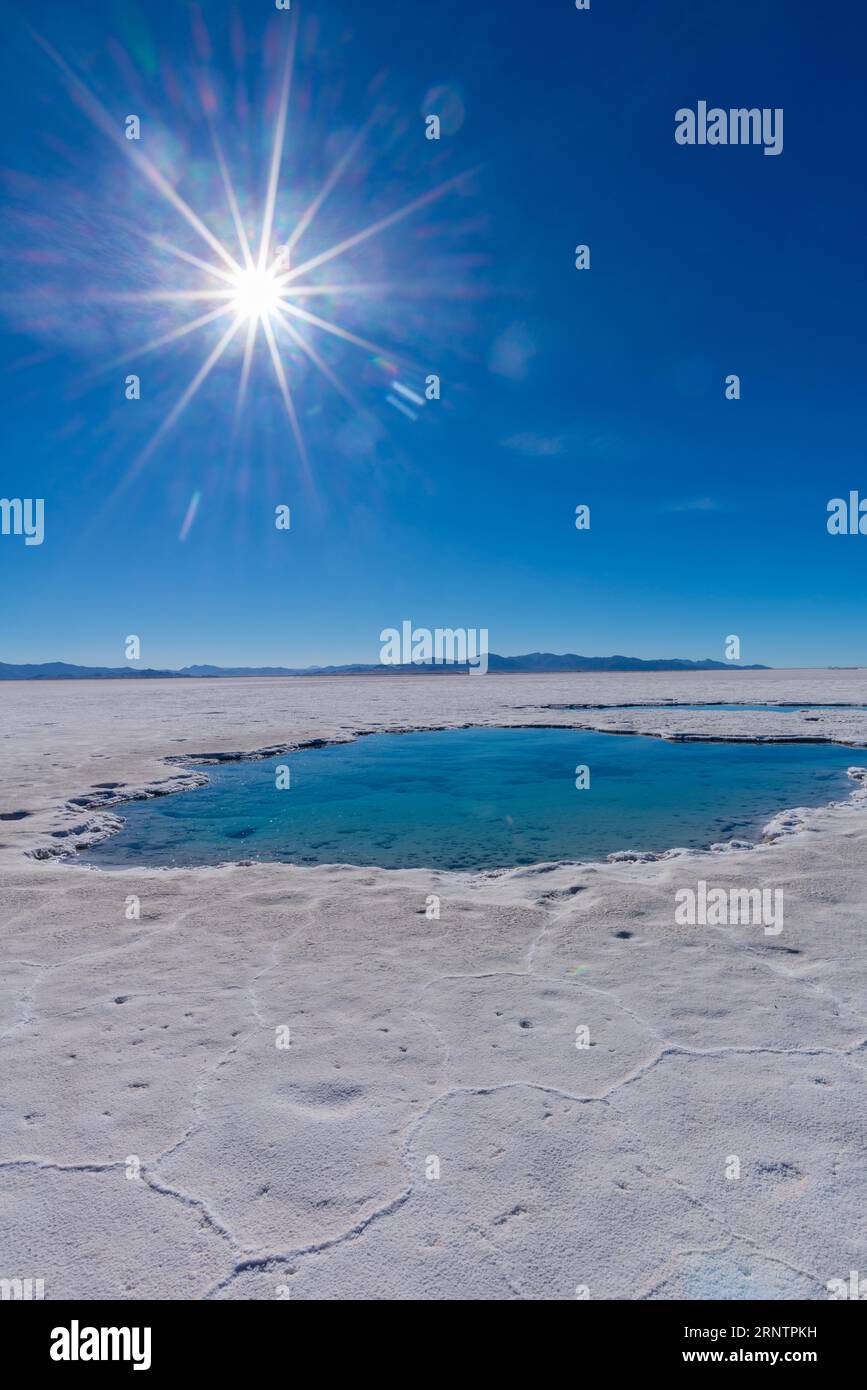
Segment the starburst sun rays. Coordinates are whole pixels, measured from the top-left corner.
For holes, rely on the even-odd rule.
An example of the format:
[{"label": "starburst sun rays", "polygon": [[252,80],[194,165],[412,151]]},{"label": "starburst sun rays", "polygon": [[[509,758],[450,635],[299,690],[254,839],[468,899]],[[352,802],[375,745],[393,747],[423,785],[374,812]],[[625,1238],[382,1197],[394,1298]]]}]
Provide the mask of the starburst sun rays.
[{"label": "starburst sun rays", "polygon": [[122,135],[104,107],[53,46],[37,34],[33,35],[62,72],[88,115],[207,246],[212,258],[199,257],[163,238],[148,238],[157,249],[215,282],[209,287],[160,289],[96,296],[118,301],[142,301],[205,308],[200,314],[138,347],[124,359],[133,361],[227,319],[228,324],[131,466],[126,482],[143,466],[183,414],[238,334],[245,330],[234,416],[236,430],[243,411],[260,332],[268,353],[274,377],[305,472],[309,475],[309,462],[297,410],[278,340],[278,330],[356,411],[360,408],[353,395],[309,339],[310,330],[331,336],[383,359],[399,360],[404,356],[304,307],[299,301],[328,295],[362,296],[393,287],[359,281],[323,284],[303,278],[443,197],[471,172],[456,176],[294,266],[291,259],[302,236],[308,234],[318,213],[356,156],[372,123],[372,116],[352,140],[284,242],[274,246],[274,221],[288,119],[297,34],[297,15],[293,18],[280,83],[265,197],[258,228],[258,247],[251,246],[230,172],[212,120],[211,138],[240,252],[235,256],[154,165],[151,160]]}]

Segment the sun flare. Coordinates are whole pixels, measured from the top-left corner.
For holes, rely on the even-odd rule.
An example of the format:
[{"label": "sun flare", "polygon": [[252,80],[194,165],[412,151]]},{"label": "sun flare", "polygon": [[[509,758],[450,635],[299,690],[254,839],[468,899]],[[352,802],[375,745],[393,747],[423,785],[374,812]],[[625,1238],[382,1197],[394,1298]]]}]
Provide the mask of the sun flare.
[{"label": "sun flare", "polygon": [[[237,241],[235,248],[225,244],[147,156],[119,132],[111,115],[58,51],[38,34],[36,40],[61,71],[87,114],[210,249],[207,260],[161,235],[149,238],[157,249],[205,275],[190,289],[168,271],[164,286],[112,294],[119,301],[162,302],[204,310],[124,355],[137,359],[212,326],[216,342],[206,348],[197,371],[130,466],[124,482],[130,482],[175,425],[238,335],[244,340],[234,417],[235,431],[241,421],[261,333],[302,464],[309,476],[310,466],[294,396],[297,385],[286,374],[287,349],[301,354],[357,414],[363,407],[315,345],[315,336],[324,334],[362,350],[394,373],[406,356],[303,306],[310,298],[344,303],[393,288],[388,284],[368,283],[345,273],[333,283],[322,281],[313,273],[441,199],[461,184],[472,170],[453,177],[337,241],[303,257],[296,250],[302,238],[309,235],[319,211],[356,160],[374,122],[375,111],[346,145],[309,205],[279,236],[275,224],[278,187],[282,166],[297,33],[297,10],[290,29],[275,105],[270,163],[263,202],[245,221],[215,127],[211,130],[216,165],[221,177]],[[405,404],[388,395],[388,402],[408,414]]]}]

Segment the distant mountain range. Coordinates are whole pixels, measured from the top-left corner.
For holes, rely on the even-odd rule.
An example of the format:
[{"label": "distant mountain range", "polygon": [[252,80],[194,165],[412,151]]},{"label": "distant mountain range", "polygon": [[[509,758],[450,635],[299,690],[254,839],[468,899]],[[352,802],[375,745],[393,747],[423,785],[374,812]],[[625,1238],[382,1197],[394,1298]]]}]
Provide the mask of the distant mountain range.
[{"label": "distant mountain range", "polygon": [[[213,677],[275,677],[333,675],[377,675],[468,674],[469,667],[462,663],[386,665],[379,663],[300,668],[266,667],[223,667],[212,665],[192,665],[176,670],[123,667],[80,666],[61,662],[14,664],[0,662],[0,680],[117,679],[189,679]],[[495,673],[543,673],[645,671],[764,670],[771,668],[757,664],[745,666],[712,660],[662,659],[645,660],[625,656],[595,657],[537,652],[519,656],[504,657],[492,653],[488,654],[488,671]]]}]

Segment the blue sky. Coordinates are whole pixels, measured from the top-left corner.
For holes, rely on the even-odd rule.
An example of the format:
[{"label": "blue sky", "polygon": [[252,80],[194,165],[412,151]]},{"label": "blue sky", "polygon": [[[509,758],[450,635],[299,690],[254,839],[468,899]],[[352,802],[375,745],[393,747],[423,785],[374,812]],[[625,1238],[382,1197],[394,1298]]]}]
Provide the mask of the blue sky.
[{"label": "blue sky", "polygon": [[[61,3],[5,7],[0,179],[10,212],[2,237],[2,496],[45,498],[45,543],[0,536],[4,618],[0,659],[123,664],[125,635],[141,636],[143,664],[306,664],[377,659],[380,629],[401,624],[488,628],[491,649],[721,658],[727,634],[741,636],[743,661],[780,665],[867,664],[864,616],[867,538],[827,535],[827,500],[867,486],[864,408],[863,12],[856,3],[594,0],[585,14],[563,0],[299,3],[296,59],[272,243],[286,236],[366,118],[374,119],[362,148],[292,253],[305,260],[461,175],[440,197],[311,274],[373,288],[316,301],[321,314],[384,350],[378,354],[305,324],[302,332],[356,403],[350,406],[297,347],[280,346],[309,461],[304,467],[261,336],[242,422],[231,438],[242,351],[234,342],[158,447],[139,457],[224,331],[216,322],[142,357],[136,350],[203,309],[110,297],[213,283],[152,238],[214,262],[213,252],[88,115],[30,26],[86,81],[119,132],[131,111],[143,122],[139,149],[237,257],[206,113],[219,137],[250,235],[261,223],[279,77],[292,17],[262,5]],[[676,145],[674,111],[706,99],[712,105],[784,108],[784,152]],[[395,378],[416,391],[431,371],[441,376],[442,398],[406,417],[388,402]],[[423,117],[431,106],[443,112],[443,138],[426,142]],[[142,400],[124,400],[126,373],[141,374]],[[574,269],[575,244],[591,245],[591,271]],[[574,530],[575,504],[591,506],[591,530]],[[274,529],[274,506],[292,507],[291,531]],[[726,374],[740,374],[742,399],[725,400]]]}]

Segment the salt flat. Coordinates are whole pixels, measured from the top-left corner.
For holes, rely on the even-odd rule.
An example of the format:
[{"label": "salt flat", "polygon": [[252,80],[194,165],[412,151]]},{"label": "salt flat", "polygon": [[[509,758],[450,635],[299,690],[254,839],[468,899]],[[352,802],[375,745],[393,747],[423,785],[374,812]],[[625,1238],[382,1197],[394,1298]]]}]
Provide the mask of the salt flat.
[{"label": "salt flat", "polygon": [[[867,763],[867,712],[839,710],[801,714],[549,709],[549,705],[656,701],[865,703],[865,672],[727,672],[545,676],[401,677],[0,684],[3,739],[0,935],[0,1277],[44,1278],[47,1298],[575,1298],[826,1298],[826,1282],[867,1268],[867,1156],[865,1152],[867,815],[860,781],[849,803],[778,817],[761,847],[471,874],[273,865],[105,872],[58,861],[57,853],[104,835],[124,796],[161,793],[194,781],[178,759],[264,751],[378,731],[494,724],[557,724],[676,737],[823,738],[853,746],[853,766]],[[703,879],[719,886],[784,888],[785,930],[769,937],[758,927],[674,927],[674,893]],[[440,899],[439,919],[425,915],[430,894]],[[589,1029],[590,1047],[576,1048],[576,1028]]]}]

